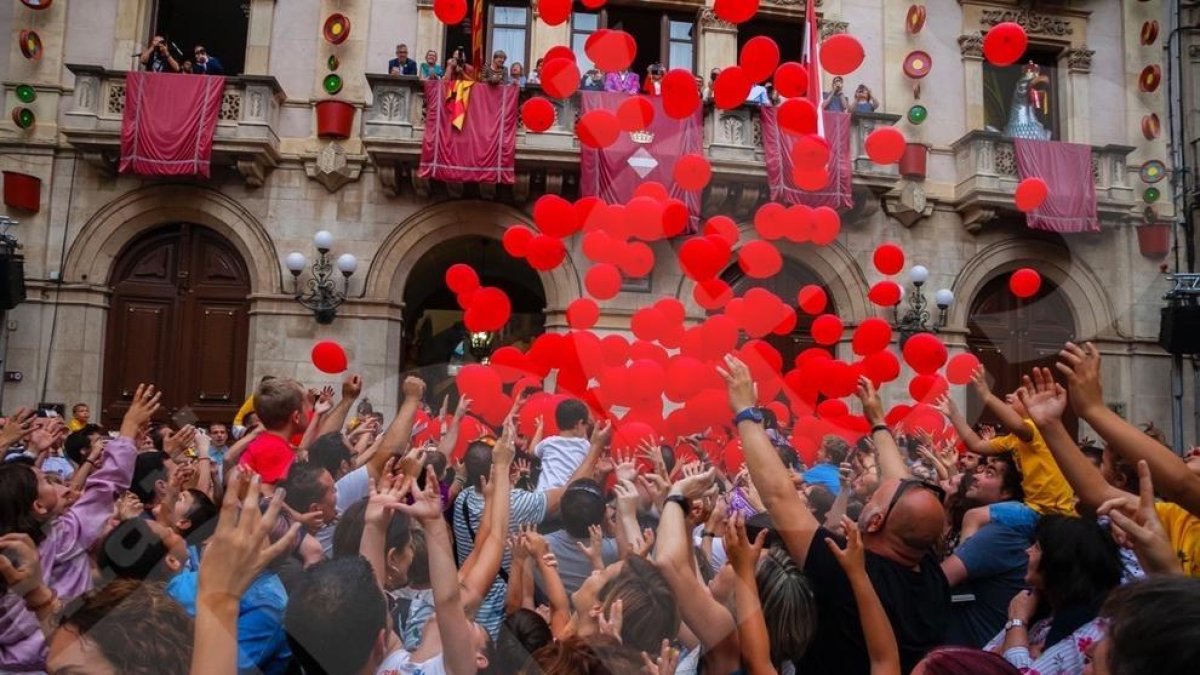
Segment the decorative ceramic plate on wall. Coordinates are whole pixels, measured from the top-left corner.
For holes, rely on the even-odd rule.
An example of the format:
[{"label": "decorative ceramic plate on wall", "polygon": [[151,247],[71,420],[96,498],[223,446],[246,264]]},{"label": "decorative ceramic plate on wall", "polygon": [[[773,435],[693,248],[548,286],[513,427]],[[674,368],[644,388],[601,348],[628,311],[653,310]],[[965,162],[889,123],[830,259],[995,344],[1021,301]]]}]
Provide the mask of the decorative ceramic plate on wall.
[{"label": "decorative ceramic plate on wall", "polygon": [[41,58],[43,49],[42,42],[39,35],[35,31],[29,30],[22,30],[19,34],[19,46],[22,54],[26,59],[37,60]]},{"label": "decorative ceramic plate on wall", "polygon": [[51,6],[53,0],[21,0],[22,4],[31,9],[36,10],[44,10]]},{"label": "decorative ceramic plate on wall", "polygon": [[36,121],[36,117],[31,109],[23,107],[18,107],[13,109],[11,116],[18,128],[23,129],[28,129],[32,127]]},{"label": "decorative ceramic plate on wall", "polygon": [[1151,93],[1157,90],[1161,83],[1162,77],[1161,67],[1157,64],[1153,64],[1147,66],[1142,70],[1138,80],[1140,90],[1145,93]]},{"label": "decorative ceramic plate on wall", "polygon": [[334,95],[340,92],[343,87],[343,80],[339,75],[331,73],[323,78],[323,88],[326,93],[330,95]]},{"label": "decorative ceramic plate on wall", "polygon": [[914,35],[920,32],[925,24],[926,18],[926,8],[921,5],[911,5],[906,16],[906,29],[908,33]]},{"label": "decorative ceramic plate on wall", "polygon": [[351,26],[348,17],[340,13],[334,13],[327,18],[324,24],[323,31],[324,39],[331,44],[338,45],[346,40],[350,32]]},{"label": "decorative ceramic plate on wall", "polygon": [[1159,23],[1155,20],[1150,20],[1143,23],[1140,34],[1140,40],[1142,45],[1151,45],[1156,41],[1159,33]]},{"label": "decorative ceramic plate on wall", "polygon": [[1142,118],[1141,127],[1144,137],[1148,140],[1155,140],[1159,135],[1161,131],[1161,125],[1159,117],[1156,113],[1149,113]]},{"label": "decorative ceramic plate on wall", "polygon": [[20,84],[15,87],[14,92],[19,101],[23,103],[30,103],[37,99],[37,95],[36,91],[31,85],[25,84]]},{"label": "decorative ceramic plate on wall", "polygon": [[1139,175],[1142,181],[1151,184],[1160,182],[1166,176],[1165,165],[1161,160],[1148,160],[1139,168]]},{"label": "decorative ceramic plate on wall", "polygon": [[908,77],[915,79],[921,79],[928,75],[932,67],[932,60],[928,53],[918,50],[909,53],[904,60],[903,65],[903,70]]},{"label": "decorative ceramic plate on wall", "polygon": [[915,104],[907,111],[907,118],[909,122],[915,125],[920,125],[928,118],[928,111],[926,107],[920,104]]}]

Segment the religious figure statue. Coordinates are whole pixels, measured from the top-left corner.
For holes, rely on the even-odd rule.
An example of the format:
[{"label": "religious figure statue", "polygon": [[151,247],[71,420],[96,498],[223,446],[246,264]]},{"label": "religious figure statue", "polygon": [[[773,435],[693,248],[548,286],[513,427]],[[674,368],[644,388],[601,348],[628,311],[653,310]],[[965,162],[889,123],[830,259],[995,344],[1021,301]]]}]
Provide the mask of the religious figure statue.
[{"label": "religious figure statue", "polygon": [[1003,133],[1008,137],[1035,140],[1050,140],[1051,132],[1042,122],[1042,118],[1048,114],[1047,89],[1050,83],[1049,78],[1041,73],[1040,67],[1031,61],[1024,69],[1013,91],[1008,119]]}]

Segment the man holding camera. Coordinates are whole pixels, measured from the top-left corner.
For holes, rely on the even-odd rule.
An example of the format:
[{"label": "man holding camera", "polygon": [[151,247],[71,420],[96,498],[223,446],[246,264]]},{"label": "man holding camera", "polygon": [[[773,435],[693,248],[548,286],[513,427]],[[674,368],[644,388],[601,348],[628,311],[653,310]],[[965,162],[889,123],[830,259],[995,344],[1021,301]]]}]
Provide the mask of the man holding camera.
[{"label": "man holding camera", "polygon": [[223,66],[217,58],[208,54],[204,45],[196,45],[194,49],[194,60],[193,72],[199,74],[207,74],[220,75],[224,73]]},{"label": "man holding camera", "polygon": [[155,35],[140,57],[140,62],[145,69],[152,72],[169,72],[176,73],[180,72],[180,64],[171,53],[164,38],[159,35]]}]

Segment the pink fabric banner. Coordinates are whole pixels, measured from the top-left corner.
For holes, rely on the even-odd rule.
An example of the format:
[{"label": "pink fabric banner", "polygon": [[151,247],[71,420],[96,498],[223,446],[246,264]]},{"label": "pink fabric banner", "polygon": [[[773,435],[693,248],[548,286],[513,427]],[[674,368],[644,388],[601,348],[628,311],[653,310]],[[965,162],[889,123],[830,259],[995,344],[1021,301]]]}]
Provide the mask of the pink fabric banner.
[{"label": "pink fabric banner", "polygon": [[515,180],[515,149],[518,112],[518,87],[514,85],[492,85],[477,83],[467,89],[464,122],[461,130],[454,128],[456,94],[451,81],[428,80],[424,84],[426,115],[421,161],[417,175],[423,178],[452,182],[513,184]]},{"label": "pink fabric banner", "polygon": [[[670,197],[683,201],[689,209],[690,218],[688,233],[698,230],[700,195],[698,191],[687,191],[678,186],[673,178],[676,162],[684,155],[702,152],[703,134],[702,111],[698,108],[694,114],[681,120],[673,119],[664,113],[661,97],[647,97],[654,107],[654,117],[647,130],[635,133],[621,132],[616,142],[603,149],[581,148],[581,195],[598,197],[609,204],[623,204],[629,201],[640,183],[655,181],[665,186]],[[604,109],[615,113],[620,104],[629,98],[625,93],[582,92],[582,115],[594,109]]]},{"label": "pink fabric banner", "polygon": [[793,170],[791,152],[796,138],[780,130],[777,119],[777,108],[764,106],[761,110],[762,140],[772,200],[788,205],[803,204],[811,207],[826,206],[836,209],[853,207],[850,151],[851,114],[825,111],[823,115],[825,137],[830,146],[831,154],[829,172],[829,183],[821,190],[807,191],[795,186],[792,176]]},{"label": "pink fabric banner", "polygon": [[1100,230],[1097,207],[1097,197],[1091,162],[1092,148],[1088,145],[1060,142],[1014,139],[1015,153],[1018,173],[1021,178],[1040,177],[1048,186],[1048,196],[1041,206],[1026,214],[1027,226],[1034,229],[1065,233],[1096,232]]},{"label": "pink fabric banner", "polygon": [[207,178],[210,174],[210,162],[216,123],[222,102],[225,78],[220,76],[141,72],[128,72],[126,76],[125,106],[123,115],[121,156],[119,170],[145,176],[166,176],[197,175]]}]

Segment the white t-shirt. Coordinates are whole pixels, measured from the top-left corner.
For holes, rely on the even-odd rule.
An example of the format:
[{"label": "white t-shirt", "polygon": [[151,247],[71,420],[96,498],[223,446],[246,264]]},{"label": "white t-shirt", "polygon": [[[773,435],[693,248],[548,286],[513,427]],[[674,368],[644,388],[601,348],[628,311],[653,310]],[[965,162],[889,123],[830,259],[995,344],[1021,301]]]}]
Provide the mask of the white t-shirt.
[{"label": "white t-shirt", "polygon": [[590,440],[583,438],[552,436],[540,442],[535,449],[535,453],[541,460],[541,472],[537,487],[538,492],[566,486],[571,477],[583,462],[590,447]]},{"label": "white t-shirt", "polygon": [[376,671],[376,675],[446,675],[446,671],[441,654],[424,662],[418,663],[413,661],[411,652],[404,649],[400,649],[387,656]]}]

